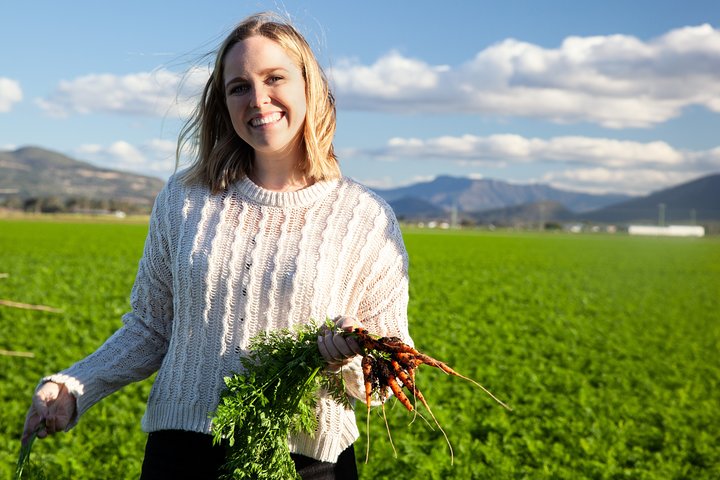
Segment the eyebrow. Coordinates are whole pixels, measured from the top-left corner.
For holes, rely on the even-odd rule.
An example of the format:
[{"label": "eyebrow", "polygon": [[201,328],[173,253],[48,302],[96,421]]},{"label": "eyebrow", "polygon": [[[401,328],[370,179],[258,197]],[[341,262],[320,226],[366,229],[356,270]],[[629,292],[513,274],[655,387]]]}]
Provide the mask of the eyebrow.
[{"label": "eyebrow", "polygon": [[[259,72],[259,76],[264,76],[274,72],[282,71],[287,73],[289,71],[283,67],[272,67],[270,68],[266,68]],[[246,81],[246,78],[242,76],[236,76],[225,82],[225,88],[235,83]]]}]

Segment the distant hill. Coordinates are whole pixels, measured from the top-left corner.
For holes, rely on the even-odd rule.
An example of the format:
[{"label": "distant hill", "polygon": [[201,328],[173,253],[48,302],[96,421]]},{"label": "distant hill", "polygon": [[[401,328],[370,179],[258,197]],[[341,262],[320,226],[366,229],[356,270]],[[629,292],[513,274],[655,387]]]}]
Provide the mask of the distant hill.
[{"label": "distant hill", "polygon": [[636,198],[624,195],[593,195],[559,190],[545,185],[516,185],[496,180],[475,180],[467,178],[444,176],[434,180],[396,189],[376,190],[379,194],[389,202],[398,217],[407,220],[449,220],[454,208],[458,221],[470,221],[476,223],[504,225],[535,225],[541,222],[586,222],[619,224],[642,223],[657,224],[662,214],[666,223],[704,223],[720,221],[720,174],[713,174],[689,182]]},{"label": "distant hill", "polygon": [[625,201],[596,210],[578,215],[577,218],[582,220],[607,223],[648,223],[657,224],[663,214],[666,224],[677,223],[720,221],[720,174],[713,174],[689,182],[653,193],[643,197]]},{"label": "distant hill", "polygon": [[398,217],[413,218],[417,216],[425,217],[430,210],[428,203],[436,207],[435,213],[446,216],[453,209],[460,213],[472,213],[543,202],[556,202],[572,212],[589,211],[627,200],[632,196],[617,194],[597,195],[560,190],[549,186],[540,184],[520,185],[492,179],[473,179],[461,177],[440,176],[433,180],[395,189],[376,189],[377,193],[390,203]]},{"label": "distant hill", "polygon": [[574,220],[576,214],[569,210],[559,202],[546,201],[541,202],[519,205],[469,214],[477,223],[486,224],[492,224],[500,226],[507,225],[543,225],[550,222],[565,222]]},{"label": "distant hill", "polygon": [[389,202],[392,209],[400,220],[406,220],[405,215],[407,215],[407,219],[418,220],[429,220],[446,217],[447,213],[444,209],[439,207],[428,201],[415,197],[403,197]]},{"label": "distant hill", "polygon": [[102,168],[77,160],[56,152],[36,147],[27,147],[12,151],[0,151],[0,196],[14,196],[22,200],[53,197],[64,199],[73,197],[91,199],[109,199],[130,204],[150,206],[165,182],[157,178]]}]

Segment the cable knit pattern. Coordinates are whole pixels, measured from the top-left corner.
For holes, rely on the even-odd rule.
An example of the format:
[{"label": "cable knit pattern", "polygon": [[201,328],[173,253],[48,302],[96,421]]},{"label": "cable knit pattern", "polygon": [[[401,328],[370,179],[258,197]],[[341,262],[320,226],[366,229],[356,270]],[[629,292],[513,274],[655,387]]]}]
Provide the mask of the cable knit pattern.
[{"label": "cable knit pattern", "polygon": [[[343,315],[356,317],[373,333],[398,336],[411,343],[407,323],[408,282],[407,256],[397,221],[388,205],[373,192],[348,178],[320,182],[296,192],[267,191],[245,178],[220,195],[213,195],[202,185],[185,186],[180,174],[173,176],[156,199],[144,252],[131,294],[131,311],[123,316],[123,326],[94,353],[64,371],[43,379],[65,383],[77,399],[77,419],[96,402],[127,384],[145,378],[158,371],[142,422],[143,430],[179,429],[210,433],[211,417],[224,387],[224,378],[240,368],[240,358],[252,337],[261,332]],[[318,405],[319,428],[314,436],[298,435],[289,438],[291,451],[325,461],[336,461],[338,454],[359,437],[354,414],[324,395]],[[365,399],[358,358],[343,370],[350,397]]]}]

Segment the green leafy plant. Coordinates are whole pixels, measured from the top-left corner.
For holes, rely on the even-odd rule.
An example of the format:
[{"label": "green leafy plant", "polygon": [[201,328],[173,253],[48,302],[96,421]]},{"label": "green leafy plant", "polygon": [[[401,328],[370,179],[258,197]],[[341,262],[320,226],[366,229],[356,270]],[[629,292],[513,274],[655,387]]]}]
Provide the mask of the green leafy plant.
[{"label": "green leafy plant", "polygon": [[248,355],[241,359],[243,371],[226,378],[226,386],[213,420],[214,443],[225,443],[228,448],[226,467],[228,477],[236,479],[250,479],[285,480],[298,478],[287,444],[288,434],[301,432],[312,435],[317,426],[315,411],[319,389],[324,388],[336,399],[350,408],[345,394],[341,375],[332,373],[325,368],[327,364],[320,354],[317,345],[318,326],[313,323],[294,329],[285,329],[261,333],[251,341]]}]

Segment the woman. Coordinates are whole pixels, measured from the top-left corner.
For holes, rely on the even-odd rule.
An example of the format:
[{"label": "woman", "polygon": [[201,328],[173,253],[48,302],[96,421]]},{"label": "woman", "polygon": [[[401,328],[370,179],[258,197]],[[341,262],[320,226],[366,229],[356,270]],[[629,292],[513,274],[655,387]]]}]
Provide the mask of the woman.
[{"label": "woman", "polygon": [[[385,202],[366,188],[340,174],[332,143],[335,127],[335,103],[325,77],[305,39],[291,26],[262,13],[240,23],[221,45],[197,110],[179,137],[178,150],[189,142],[197,146],[197,159],[189,169],[174,175],[156,199],[145,247],[131,295],[131,311],[123,317],[123,326],[92,354],[66,370],[43,379],[27,416],[24,439],[45,419],[40,437],[73,427],[83,413],[95,403],[125,385],[158,372],[142,422],[143,430],[149,433],[141,478],[216,478],[224,452],[211,444],[211,417],[224,386],[223,378],[240,369],[240,357],[256,333],[333,317],[346,330],[360,325],[377,334],[398,336],[410,343],[407,324],[407,255],[395,217]],[[352,442],[359,438],[354,414],[327,396],[318,402],[319,426],[314,436],[292,435],[288,443],[302,478],[357,478]],[[332,369],[345,376],[348,396],[364,399],[357,345],[340,334],[319,335],[318,347]]]}]

